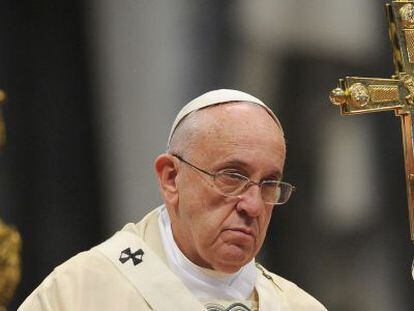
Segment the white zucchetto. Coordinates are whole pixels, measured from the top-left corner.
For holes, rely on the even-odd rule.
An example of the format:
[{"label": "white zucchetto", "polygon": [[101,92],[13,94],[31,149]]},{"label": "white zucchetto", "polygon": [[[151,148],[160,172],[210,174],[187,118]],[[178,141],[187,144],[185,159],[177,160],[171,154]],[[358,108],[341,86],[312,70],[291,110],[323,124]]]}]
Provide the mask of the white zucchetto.
[{"label": "white zucchetto", "polygon": [[179,124],[186,116],[192,112],[211,106],[228,102],[249,102],[263,107],[269,114],[276,123],[283,133],[283,130],[280,122],[276,116],[270,108],[259,99],[247,93],[241,91],[229,89],[218,89],[220,90],[215,90],[205,93],[194,99],[187,104],[179,111],[170,131],[168,142],[168,148],[170,145],[171,139],[175,130]]}]

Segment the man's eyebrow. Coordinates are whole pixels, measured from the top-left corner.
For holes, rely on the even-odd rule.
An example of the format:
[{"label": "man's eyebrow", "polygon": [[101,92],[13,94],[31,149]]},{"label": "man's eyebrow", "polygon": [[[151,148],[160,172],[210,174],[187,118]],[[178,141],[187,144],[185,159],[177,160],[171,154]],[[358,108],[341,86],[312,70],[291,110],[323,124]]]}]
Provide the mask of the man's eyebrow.
[{"label": "man's eyebrow", "polygon": [[231,168],[243,169],[242,170],[247,172],[248,170],[248,164],[240,160],[234,159],[230,159],[220,164],[218,167],[219,170]]},{"label": "man's eyebrow", "polygon": [[[234,159],[229,159],[231,160],[226,161],[219,166],[218,169],[219,170],[227,169],[231,168],[240,169],[244,172],[242,173],[248,175],[249,168],[248,164],[245,162],[240,160]],[[282,172],[277,169],[273,169],[275,170],[268,171],[270,172],[264,176],[267,176],[262,179],[274,179],[281,180],[283,176]]]},{"label": "man's eyebrow", "polygon": [[276,170],[272,172],[271,173],[266,175],[267,176],[262,179],[265,180],[271,180],[275,179],[280,181],[281,179],[282,181],[283,175],[279,170]]}]

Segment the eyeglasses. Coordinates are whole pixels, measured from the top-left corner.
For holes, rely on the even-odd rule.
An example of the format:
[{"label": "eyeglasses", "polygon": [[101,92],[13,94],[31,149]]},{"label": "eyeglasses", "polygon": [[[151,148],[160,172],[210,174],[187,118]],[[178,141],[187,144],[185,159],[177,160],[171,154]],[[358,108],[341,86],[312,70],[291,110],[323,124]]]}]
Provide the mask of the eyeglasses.
[{"label": "eyeglasses", "polygon": [[295,189],[295,187],[288,183],[274,180],[264,180],[260,182],[254,182],[247,177],[238,173],[222,171],[215,173],[211,173],[196,166],[188,162],[178,155],[172,154],[175,157],[182,162],[188,165],[194,169],[212,178],[215,189],[221,194],[228,197],[237,197],[247,190],[250,186],[255,185],[259,186],[261,191],[261,195],[264,203],[272,205],[280,205],[286,203]]}]

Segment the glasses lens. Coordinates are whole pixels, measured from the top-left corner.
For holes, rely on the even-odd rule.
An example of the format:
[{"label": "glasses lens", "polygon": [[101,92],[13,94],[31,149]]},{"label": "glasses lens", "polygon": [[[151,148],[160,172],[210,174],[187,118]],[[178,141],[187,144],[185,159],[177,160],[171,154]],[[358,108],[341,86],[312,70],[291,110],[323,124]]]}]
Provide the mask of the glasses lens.
[{"label": "glasses lens", "polygon": [[234,173],[229,173],[224,172],[216,174],[215,179],[215,184],[218,190],[220,190],[223,194],[232,195],[239,195],[248,181],[248,179],[244,176]]},{"label": "glasses lens", "polygon": [[[242,194],[250,180],[246,177],[242,175],[235,173],[222,172],[215,175],[214,183],[218,191],[225,195],[236,196]],[[288,183],[273,181],[266,181],[261,184],[261,192],[262,198],[265,203],[272,204],[283,204],[287,202],[293,190],[293,186]]]},{"label": "glasses lens", "polygon": [[290,196],[292,191],[292,187],[290,184],[282,182],[264,182],[262,185],[262,197],[264,202],[272,204],[283,204],[287,202]]}]

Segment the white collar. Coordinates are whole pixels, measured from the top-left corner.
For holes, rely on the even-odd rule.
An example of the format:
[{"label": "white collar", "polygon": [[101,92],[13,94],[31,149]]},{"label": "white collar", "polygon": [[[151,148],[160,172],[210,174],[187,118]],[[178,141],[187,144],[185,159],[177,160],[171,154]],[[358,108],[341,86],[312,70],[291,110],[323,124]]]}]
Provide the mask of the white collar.
[{"label": "white collar", "polygon": [[209,269],[203,268],[192,263],[181,251],[175,242],[173,237],[169,215],[165,205],[160,206],[160,216],[158,220],[163,246],[165,251],[169,267],[183,282],[190,291],[200,300],[215,299],[232,300],[248,300],[253,291],[257,276],[257,272],[254,263],[254,259],[244,266],[237,272],[233,274],[228,274]]}]

